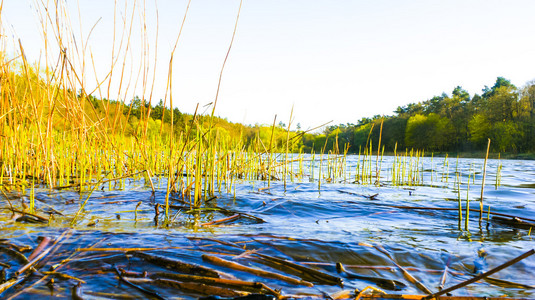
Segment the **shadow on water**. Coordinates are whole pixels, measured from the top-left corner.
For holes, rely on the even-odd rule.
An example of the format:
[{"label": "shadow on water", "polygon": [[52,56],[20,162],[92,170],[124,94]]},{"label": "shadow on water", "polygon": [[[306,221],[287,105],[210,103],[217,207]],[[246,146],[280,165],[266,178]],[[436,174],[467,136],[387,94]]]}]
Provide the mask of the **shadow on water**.
[{"label": "shadow on water", "polygon": [[[479,210],[480,187],[475,181],[467,190],[468,170],[476,170],[481,160],[461,160],[459,169],[462,181],[455,185],[456,172],[447,172],[448,182],[430,166],[422,165],[429,179],[417,186],[395,186],[390,183],[388,171],[382,171],[382,186],[339,183],[323,184],[320,192],[316,181],[305,180],[286,183],[272,182],[269,189],[266,182],[241,181],[237,183],[235,194],[219,194],[201,209],[193,209],[181,199],[171,200],[171,222],[166,225],[161,206],[165,200],[164,180],[154,195],[142,181],[131,181],[125,190],[97,190],[91,196],[79,221],[71,226],[72,219],[85,195],[74,191],[36,190],[36,209],[49,219],[46,223],[11,212],[10,205],[21,211],[28,202],[27,197],[16,193],[8,194],[11,204],[2,199],[0,217],[0,288],[2,299],[28,299],[42,296],[63,297],[78,296],[91,299],[172,298],[195,298],[212,295],[232,298],[249,293],[282,296],[327,298],[340,292],[374,286],[393,294],[427,294],[403,273],[401,267],[432,292],[438,291],[446,268],[447,274],[444,287],[452,286],[506,262],[535,247],[530,229],[492,215],[487,219],[487,210],[535,220],[535,165],[532,161],[504,163],[501,175],[502,185],[496,188],[490,179],[485,191],[485,213],[481,227],[478,221],[479,213],[473,210],[466,229],[466,198],[470,198],[470,209]],[[534,297],[535,257],[529,257],[487,278],[454,291],[455,296],[493,296]],[[15,273],[27,264],[32,252],[43,255],[33,267],[37,270],[28,276]],[[464,218],[459,229],[458,210],[459,194]],[[498,162],[490,161],[488,170],[495,170]],[[348,157],[348,165],[355,164],[354,158]],[[12,279],[23,279],[8,287]],[[344,272],[336,267],[337,262],[344,266]],[[47,244],[41,237],[52,238]]]}]

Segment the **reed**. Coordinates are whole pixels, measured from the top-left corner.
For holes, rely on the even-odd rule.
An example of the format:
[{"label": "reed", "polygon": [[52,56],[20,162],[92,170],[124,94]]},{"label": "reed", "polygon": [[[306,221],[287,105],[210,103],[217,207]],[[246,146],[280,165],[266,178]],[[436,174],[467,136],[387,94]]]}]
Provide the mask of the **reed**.
[{"label": "reed", "polygon": [[460,177],[461,177],[459,173],[456,174],[457,182],[457,189],[458,207],[458,229],[461,230],[462,218],[462,205],[461,196],[461,192],[460,181],[461,183]]},{"label": "reed", "polygon": [[448,154],[446,154],[443,164],[441,182],[443,182],[448,183],[449,173],[449,167]]},{"label": "reed", "polygon": [[[379,185],[380,177],[380,171],[381,169],[379,163],[379,158],[381,146],[381,141],[383,128],[384,118],[382,118],[381,121],[380,127],[380,131],[377,149],[376,166],[376,185]],[[381,158],[382,160],[382,155]]]},{"label": "reed", "polygon": [[[407,148],[404,153],[397,153],[397,144],[396,144],[393,161],[391,169],[391,184],[395,186],[400,186],[404,185],[413,186],[425,185],[425,179],[423,160],[424,152],[422,151],[411,149],[410,152]],[[382,166],[382,157],[378,163]],[[434,170],[431,170],[431,177],[433,174]]]},{"label": "reed", "polygon": [[[465,223],[465,231],[469,231],[469,221],[470,203],[469,205],[470,200],[469,196],[470,184],[470,178],[471,174],[469,171],[468,176],[467,184],[466,197],[466,204]],[[474,176],[475,178],[475,175]]]},{"label": "reed", "polygon": [[286,133],[286,147],[285,156],[284,161],[285,159],[284,168],[283,178],[284,186],[284,191],[286,191],[287,185],[288,165],[289,162],[288,157],[289,150],[290,134],[290,127],[292,122],[293,114],[293,105],[291,111],[290,115],[290,119],[288,123],[288,127]]},{"label": "reed", "polygon": [[[218,119],[214,116],[225,68],[237,31],[242,2],[237,13],[233,34],[220,70],[214,102],[199,112],[199,104],[193,115],[179,119],[174,111],[173,60],[186,22],[191,0],[187,4],[172,51],[169,56],[167,82],[161,119],[151,117],[155,73],[158,56],[149,56],[150,38],[147,33],[145,15],[136,4],[126,5],[123,21],[116,17],[109,70],[90,87],[87,74],[97,73],[88,45],[89,36],[78,36],[72,26],[64,2],[58,1],[48,5],[41,2],[38,7],[42,29],[45,36],[43,61],[33,64],[27,61],[23,41],[10,41],[17,45],[17,53],[12,57],[7,56],[7,49],[0,50],[0,185],[21,191],[25,195],[29,195],[29,212],[35,211],[35,194],[40,188],[57,189],[71,189],[79,193],[79,209],[72,219],[72,225],[81,219],[95,189],[127,189],[127,178],[141,178],[153,194],[161,184],[165,189],[165,222],[173,221],[169,208],[175,198],[187,201],[192,209],[197,209],[216,194],[226,193],[235,197],[236,185],[244,180],[265,180],[270,188],[273,180],[282,180],[286,191],[288,181],[303,179],[306,165],[302,153],[295,145],[303,133],[292,132],[293,108],[286,128],[276,126],[277,116],[264,135],[259,132],[252,143],[245,143],[242,131],[239,136],[231,135],[218,125]],[[317,181],[318,192],[324,183],[353,181],[363,185],[381,185],[386,176],[394,186],[422,186],[426,178],[423,163],[424,152],[416,149],[399,150],[395,144],[393,163],[383,171],[383,157],[385,149],[382,138],[383,123],[381,119],[376,148],[371,138],[375,124],[371,126],[366,143],[359,151],[354,177],[347,165],[348,145],[343,146],[341,138],[327,138],[319,153],[313,153],[309,165],[310,181]],[[141,49],[139,70],[127,70],[128,58],[134,56],[134,48]],[[138,113],[134,101],[128,102],[128,97],[137,89],[142,91]],[[448,183],[449,163],[446,155],[442,167],[442,182]],[[457,186],[459,202],[462,176],[456,166]],[[432,186],[439,173],[432,165],[430,177]],[[141,36],[141,45],[133,45],[135,33]],[[2,45],[9,43],[7,35],[1,32]],[[136,20],[142,21],[141,31],[136,32]],[[499,184],[500,163],[496,177],[496,188]],[[468,228],[468,210],[464,221]],[[483,199],[484,175],[482,186],[481,207]],[[469,174],[467,192],[467,207],[468,203]],[[154,48],[158,48],[156,35]],[[458,220],[462,222],[462,210]],[[82,43],[77,48],[76,40]]]},{"label": "reed", "polygon": [[487,163],[491,141],[489,137],[488,142],[487,149],[485,159],[484,161],[483,172],[481,187],[480,203],[480,207],[479,224],[481,226],[483,215],[483,198],[485,182],[486,175],[486,171]]},{"label": "reed", "polygon": [[[165,101],[169,103],[171,123],[164,123],[165,109],[161,121],[152,119],[150,113],[154,79],[150,80],[149,72],[154,74],[157,58],[154,54],[154,65],[150,65],[148,51],[142,51],[140,78],[133,78],[126,70],[127,59],[133,52],[132,35],[138,7],[128,5],[128,13],[122,22],[115,21],[110,71],[94,87],[88,88],[87,72],[96,72],[94,61],[87,65],[88,55],[86,44],[90,37],[80,37],[82,49],[75,47],[75,35],[64,2],[42,3],[37,7],[44,37],[45,59],[33,66],[27,61],[22,41],[18,41],[18,54],[11,58],[6,56],[7,50],[1,48],[0,83],[2,87],[0,101],[0,185],[18,186],[24,194],[29,186],[30,210],[34,209],[35,189],[40,186],[48,188],[75,188],[80,194],[80,207],[73,221],[80,216],[93,191],[105,181],[108,189],[126,187],[125,176],[142,173],[147,186],[154,192],[156,188],[153,180],[157,174],[159,184],[164,173],[167,180],[166,213],[168,217],[170,195],[181,191],[183,197],[193,194],[192,206],[198,206],[203,197],[214,193],[217,185],[221,188],[223,181],[230,182],[244,170],[243,164],[248,164],[246,173],[252,179],[258,163],[243,160],[239,140],[225,141],[213,130],[214,116],[202,119],[195,115],[184,125],[185,131],[177,132],[173,104],[172,69],[174,52],[178,44],[189,8],[188,4],[169,63],[168,83]],[[133,102],[126,104],[127,94],[138,86],[142,89],[140,112],[138,118],[133,115]],[[140,49],[148,50],[148,32],[144,29],[138,33],[142,36]],[[118,82],[116,101],[111,93],[114,82]],[[2,46],[7,44],[8,35],[1,34]],[[56,65],[49,64],[53,56],[60,57]],[[114,35],[119,27],[120,37]],[[100,99],[92,94],[99,93]]]},{"label": "reed", "polygon": [[495,189],[497,190],[498,188],[501,184],[501,171],[503,167],[501,160],[500,153],[498,156],[498,163],[495,178]]}]

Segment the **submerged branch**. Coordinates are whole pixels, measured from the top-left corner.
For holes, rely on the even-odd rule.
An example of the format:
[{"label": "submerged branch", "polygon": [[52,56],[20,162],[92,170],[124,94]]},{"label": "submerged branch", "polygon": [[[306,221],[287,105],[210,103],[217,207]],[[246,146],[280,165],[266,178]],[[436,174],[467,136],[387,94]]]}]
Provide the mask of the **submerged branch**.
[{"label": "submerged branch", "polygon": [[423,299],[431,299],[436,297],[450,292],[470,284],[487,277],[518,262],[534,254],[535,254],[535,249],[531,249],[525,253],[503,264],[488,271],[456,285],[446,289],[440,291],[435,293],[428,293],[430,294]]}]

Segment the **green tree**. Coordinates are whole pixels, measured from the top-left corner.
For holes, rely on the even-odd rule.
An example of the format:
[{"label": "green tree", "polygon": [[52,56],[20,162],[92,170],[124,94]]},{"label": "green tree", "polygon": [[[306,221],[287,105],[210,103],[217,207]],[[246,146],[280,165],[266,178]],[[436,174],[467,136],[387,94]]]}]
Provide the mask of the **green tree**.
[{"label": "green tree", "polygon": [[470,121],[468,125],[470,137],[469,138],[470,141],[480,147],[486,145],[487,140],[490,136],[491,128],[491,124],[486,117],[482,114],[475,114]]},{"label": "green tree", "polygon": [[522,132],[524,132],[524,137],[520,146],[522,151],[535,151],[535,82],[530,82],[521,90],[521,94],[520,99],[518,105],[518,112],[519,124],[522,128]]},{"label": "green tree", "polygon": [[405,140],[406,145],[413,148],[431,150],[447,150],[451,146],[451,142],[454,135],[454,129],[450,120],[433,113],[426,116],[419,114],[413,116],[408,120],[406,129]]},{"label": "green tree", "polygon": [[486,116],[490,122],[498,122],[513,121],[517,115],[518,110],[517,106],[518,94],[515,88],[510,86],[501,86],[494,90],[493,94],[488,99],[483,109]]},{"label": "green tree", "polygon": [[501,152],[510,151],[517,152],[517,142],[522,138],[522,134],[518,127],[514,122],[510,121],[506,121],[504,122],[498,122],[493,124],[491,132],[491,137],[493,148]]},{"label": "green tree", "polygon": [[485,98],[489,98],[493,96],[496,92],[496,90],[502,87],[510,88],[512,89],[516,89],[516,88],[509,80],[504,78],[505,77],[497,77],[496,81],[492,88],[488,88],[486,85],[483,91],[482,97]]}]

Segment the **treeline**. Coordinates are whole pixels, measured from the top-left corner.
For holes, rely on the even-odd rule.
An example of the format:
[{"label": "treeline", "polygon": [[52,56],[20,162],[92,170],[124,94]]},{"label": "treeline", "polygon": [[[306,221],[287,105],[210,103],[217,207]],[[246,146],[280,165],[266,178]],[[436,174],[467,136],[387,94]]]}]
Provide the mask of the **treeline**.
[{"label": "treeline", "polygon": [[486,149],[488,138],[491,138],[491,150],[497,152],[510,152],[515,153],[535,151],[535,82],[528,83],[523,88],[518,88],[505,78],[499,76],[492,87],[485,86],[481,95],[477,94],[472,96],[460,86],[456,87],[449,96],[445,93],[425,101],[398,107],[391,116],[377,116],[362,119],[355,124],[349,124],[327,127],[323,134],[306,134],[303,138],[303,150],[319,152],[323,149],[331,149],[337,145],[340,152],[346,149],[351,153],[357,153],[364,148],[369,140],[377,146],[381,132],[381,145],[384,145],[386,151],[393,151],[396,146],[398,151],[412,148],[438,152],[472,152]]},{"label": "treeline", "polygon": [[[481,94],[471,95],[459,85],[449,94],[443,93],[428,100],[398,107],[391,116],[375,116],[371,118],[363,118],[355,124],[343,124],[326,127],[323,133],[309,133],[294,131],[287,133],[285,124],[281,123],[275,126],[265,125],[245,125],[231,122],[222,118],[214,117],[211,122],[221,138],[240,143],[245,147],[255,146],[256,150],[268,149],[271,145],[271,151],[285,151],[288,139],[289,150],[295,152],[318,153],[332,151],[338,152],[359,153],[371,142],[375,148],[378,144],[381,135],[381,144],[386,151],[417,149],[436,152],[471,152],[485,150],[489,137],[491,141],[491,151],[498,152],[525,153],[535,151],[535,82],[528,83],[520,89],[503,77],[498,77],[492,88],[485,86]],[[136,96],[127,104],[111,100],[99,100],[89,95],[88,98],[94,108],[87,108],[102,118],[105,113],[115,112],[118,116],[111,118],[107,116],[106,120],[117,118],[122,120],[122,130],[128,135],[140,135],[145,134],[162,138],[170,134],[171,124],[171,111],[165,107],[162,100],[153,106]],[[186,133],[195,134],[199,127],[192,124],[208,124],[210,117],[205,115],[194,115],[182,113],[178,108],[173,108],[173,130],[176,137]]]},{"label": "treeline", "polygon": [[[217,132],[219,140],[224,140],[233,145],[240,144],[243,149],[251,149],[262,152],[284,152],[288,143],[288,150],[292,152],[298,152],[303,150],[302,133],[292,131],[288,132],[285,124],[279,122],[277,126],[261,125],[257,124],[253,126],[230,122],[226,119],[218,117],[212,117],[206,114],[198,113],[194,115],[181,112],[178,108],[174,108],[172,112],[161,99],[156,105],[151,105],[136,95],[129,103],[113,100],[101,99],[91,96],[83,96],[83,91],[78,91],[78,97],[82,103],[84,98],[88,100],[85,109],[89,115],[95,115],[95,119],[111,120],[118,119],[119,130],[127,136],[136,136],[141,137],[145,135],[150,138],[167,139],[171,132],[171,127],[176,139],[189,133],[190,137],[196,136],[198,132],[205,133],[210,125]],[[111,123],[106,128],[114,128]]]},{"label": "treeline", "polygon": [[224,141],[230,147],[239,147],[256,151],[285,152],[288,144],[288,151],[297,152],[303,150],[302,135],[294,131],[287,132],[287,126],[280,122],[276,125],[246,125],[231,122],[226,119],[206,114],[206,111],[211,111],[211,107],[201,107],[195,115],[183,113],[177,108],[170,109],[161,99],[154,106],[146,99],[136,96],[126,101],[102,98],[87,93],[82,89],[75,91],[69,88],[63,88],[59,85],[48,85],[40,75],[37,68],[29,67],[24,69],[22,65],[16,65],[9,69],[4,70],[1,79],[6,82],[0,92],[0,139],[8,131],[21,126],[36,126],[57,132],[86,133],[90,131],[111,136],[121,136],[154,139],[166,142],[172,133],[176,139],[185,138],[187,133],[191,139],[199,133],[203,136],[211,125],[220,141]]}]

